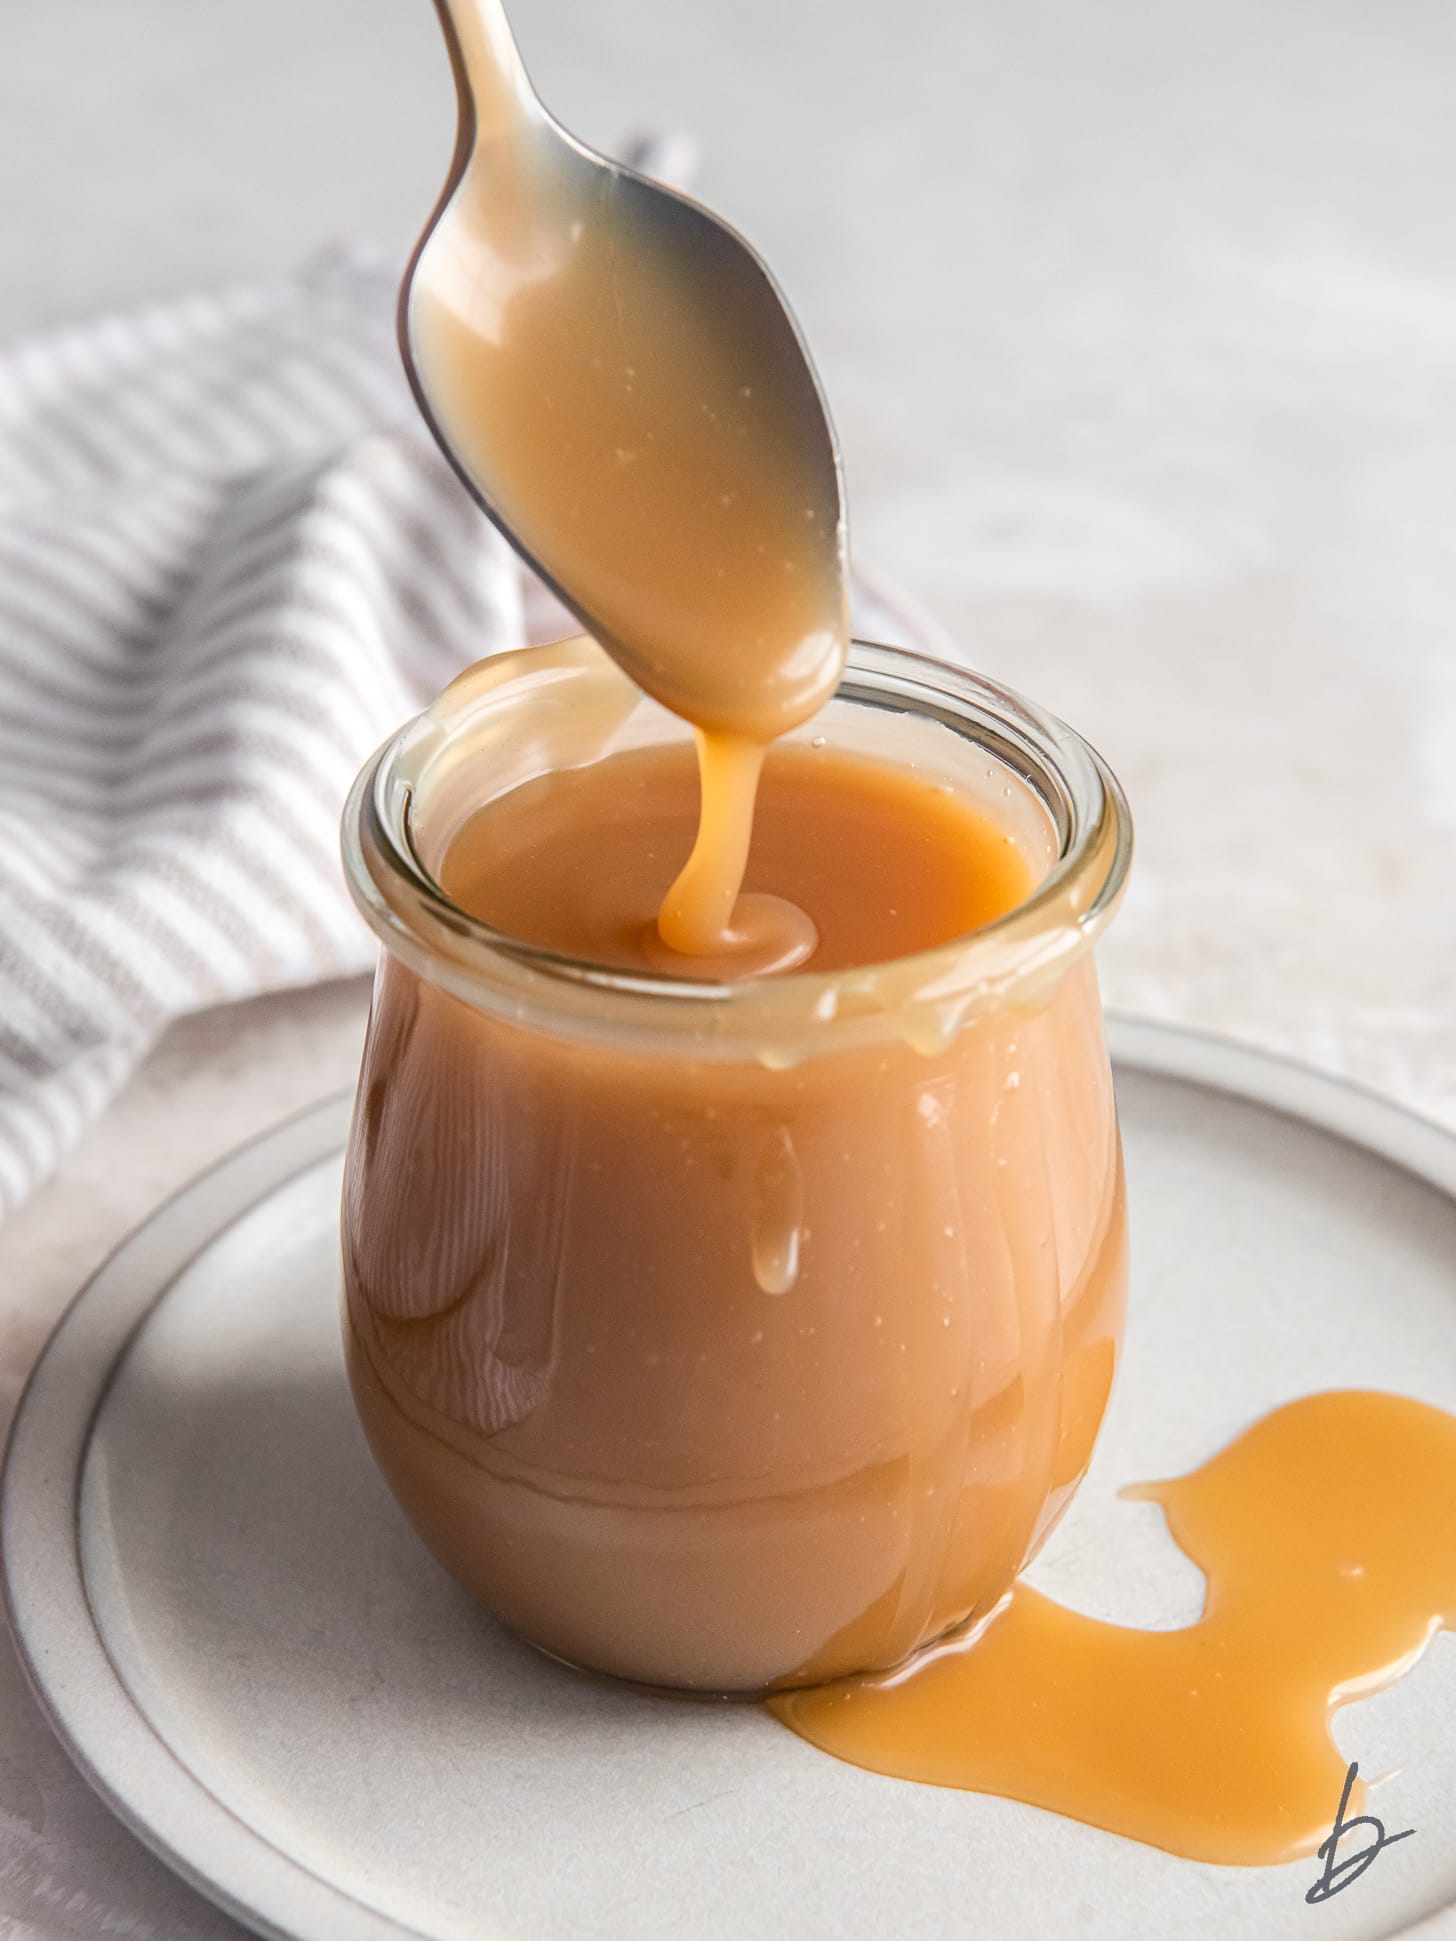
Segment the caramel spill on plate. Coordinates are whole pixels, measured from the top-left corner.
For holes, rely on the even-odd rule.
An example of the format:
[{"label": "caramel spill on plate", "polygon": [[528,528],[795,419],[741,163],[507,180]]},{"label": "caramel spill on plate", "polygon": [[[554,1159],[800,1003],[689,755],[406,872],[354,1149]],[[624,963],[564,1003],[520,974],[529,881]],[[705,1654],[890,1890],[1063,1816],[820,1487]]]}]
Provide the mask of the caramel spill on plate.
[{"label": "caramel spill on plate", "polygon": [[[1272,1411],[1197,1471],[1174,1480],[1132,1486],[1123,1495],[1162,1504],[1171,1536],[1207,1576],[1204,1614],[1184,1630],[1144,1631],[1088,1618],[1020,1582],[980,1632],[931,1651],[898,1672],[785,1694],[768,1702],[778,1718],[811,1743],[853,1764],[891,1776],[1015,1798],[1195,1860],[1236,1865],[1274,1864],[1315,1852],[1327,1836],[1345,1784],[1346,1764],[1330,1733],[1335,1709],[1390,1684],[1414,1664],[1436,1630],[1456,1624],[1456,1417],[1393,1394],[1352,1391],[1315,1394]],[[1347,1812],[1363,1812],[1364,1784],[1356,1782]]]}]

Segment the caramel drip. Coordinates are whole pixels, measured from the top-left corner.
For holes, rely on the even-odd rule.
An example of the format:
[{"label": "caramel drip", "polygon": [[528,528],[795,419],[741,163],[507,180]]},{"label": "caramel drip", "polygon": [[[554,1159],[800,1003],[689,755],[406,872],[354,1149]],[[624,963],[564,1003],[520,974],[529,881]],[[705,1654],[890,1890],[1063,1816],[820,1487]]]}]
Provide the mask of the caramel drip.
[{"label": "caramel drip", "polygon": [[[1019,1583],[979,1633],[932,1651],[899,1672],[780,1695],[769,1707],[793,1731],[841,1759],[886,1775],[1015,1798],[1201,1862],[1271,1864],[1314,1852],[1329,1833],[1348,1770],[1329,1727],[1338,1706],[1388,1685],[1413,1665],[1436,1629],[1456,1622],[1456,1417],[1396,1395],[1358,1391],[1317,1394],[1276,1409],[1191,1475],[1129,1488],[1124,1496],[1162,1504],[1171,1535],[1208,1578],[1203,1616],[1187,1629],[1149,1632],[1090,1619]],[[1347,1811],[1363,1811],[1364,1782],[1356,1782]]]},{"label": "caramel drip", "polygon": [[767,746],[758,740],[697,730],[701,802],[697,833],[688,860],[661,902],[655,929],[668,952],[686,958],[736,957],[749,970],[788,970],[812,955],[818,937],[812,920],[799,906],[781,897],[742,897],[752,838],[755,804]]}]

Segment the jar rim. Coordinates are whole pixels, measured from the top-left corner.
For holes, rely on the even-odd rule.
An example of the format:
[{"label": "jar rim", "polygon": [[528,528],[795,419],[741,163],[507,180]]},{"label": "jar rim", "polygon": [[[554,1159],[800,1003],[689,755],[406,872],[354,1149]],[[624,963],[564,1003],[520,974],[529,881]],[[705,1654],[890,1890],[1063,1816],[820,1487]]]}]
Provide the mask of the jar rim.
[{"label": "jar rim", "polygon": [[1057,852],[1049,870],[1025,900],[981,928],[909,955],[850,970],[796,970],[771,978],[717,982],[608,967],[509,937],[453,902],[418,853],[409,819],[423,767],[447,744],[471,679],[510,664],[579,669],[603,657],[593,641],[579,638],[481,662],[387,740],[360,770],[345,805],[341,833],[345,876],[357,906],[385,947],[420,974],[480,1009],[570,1035],[681,1044],[685,1035],[701,1052],[749,1052],[769,1063],[793,1064],[827,1042],[861,1038],[890,1024],[912,1040],[950,1037],[967,1017],[1000,1002],[1030,1000],[1090,946],[1120,902],[1132,854],[1132,820],[1126,797],[1108,765],[1074,730],[1013,690],[976,673],[903,648],[855,640],[836,699],[938,721],[1004,763],[1038,797],[1053,821]]}]

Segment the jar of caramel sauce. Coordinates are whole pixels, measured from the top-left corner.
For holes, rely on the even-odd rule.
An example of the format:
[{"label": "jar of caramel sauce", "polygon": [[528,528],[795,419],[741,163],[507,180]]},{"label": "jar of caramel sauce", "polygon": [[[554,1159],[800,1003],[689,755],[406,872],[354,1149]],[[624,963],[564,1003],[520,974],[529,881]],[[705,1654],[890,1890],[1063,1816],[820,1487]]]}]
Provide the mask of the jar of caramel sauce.
[{"label": "jar of caramel sauce", "polygon": [[788,897],[817,924],[818,947],[800,969],[721,980],[696,960],[682,970],[636,944],[691,840],[697,805],[689,732],[581,639],[480,663],[383,747],[357,781],[344,818],[344,856],[352,893],[383,944],[347,1159],[342,1218],[345,1355],[372,1453],[417,1532],[462,1585],[518,1634],[566,1661],[651,1685],[749,1695],[887,1667],[997,1604],[1064,1510],[1088,1463],[1117,1366],[1125,1303],[1126,1226],[1120,1144],[1091,947],[1121,895],[1132,847],[1127,803],[1105,765],[1073,732],[992,682],[889,648],[856,645],[836,697],[768,757],[746,887]]}]

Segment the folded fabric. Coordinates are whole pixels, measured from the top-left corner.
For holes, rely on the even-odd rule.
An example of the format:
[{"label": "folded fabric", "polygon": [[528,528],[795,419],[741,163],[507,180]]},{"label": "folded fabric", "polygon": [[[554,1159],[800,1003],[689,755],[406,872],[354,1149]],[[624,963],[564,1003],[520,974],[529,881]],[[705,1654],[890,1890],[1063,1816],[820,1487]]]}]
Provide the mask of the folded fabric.
[{"label": "folded fabric", "polygon": [[[419,427],[393,345],[394,274],[365,251],[334,250],[287,279],[204,295],[65,330],[0,353],[0,1218],[34,1190],[172,1019],[205,1006],[366,969],[374,950],[340,879],[336,826],[348,785],[369,751],[463,667],[487,653],[571,631],[571,624],[485,520]],[[917,624],[858,582],[855,617],[860,631],[917,645]]]}]

